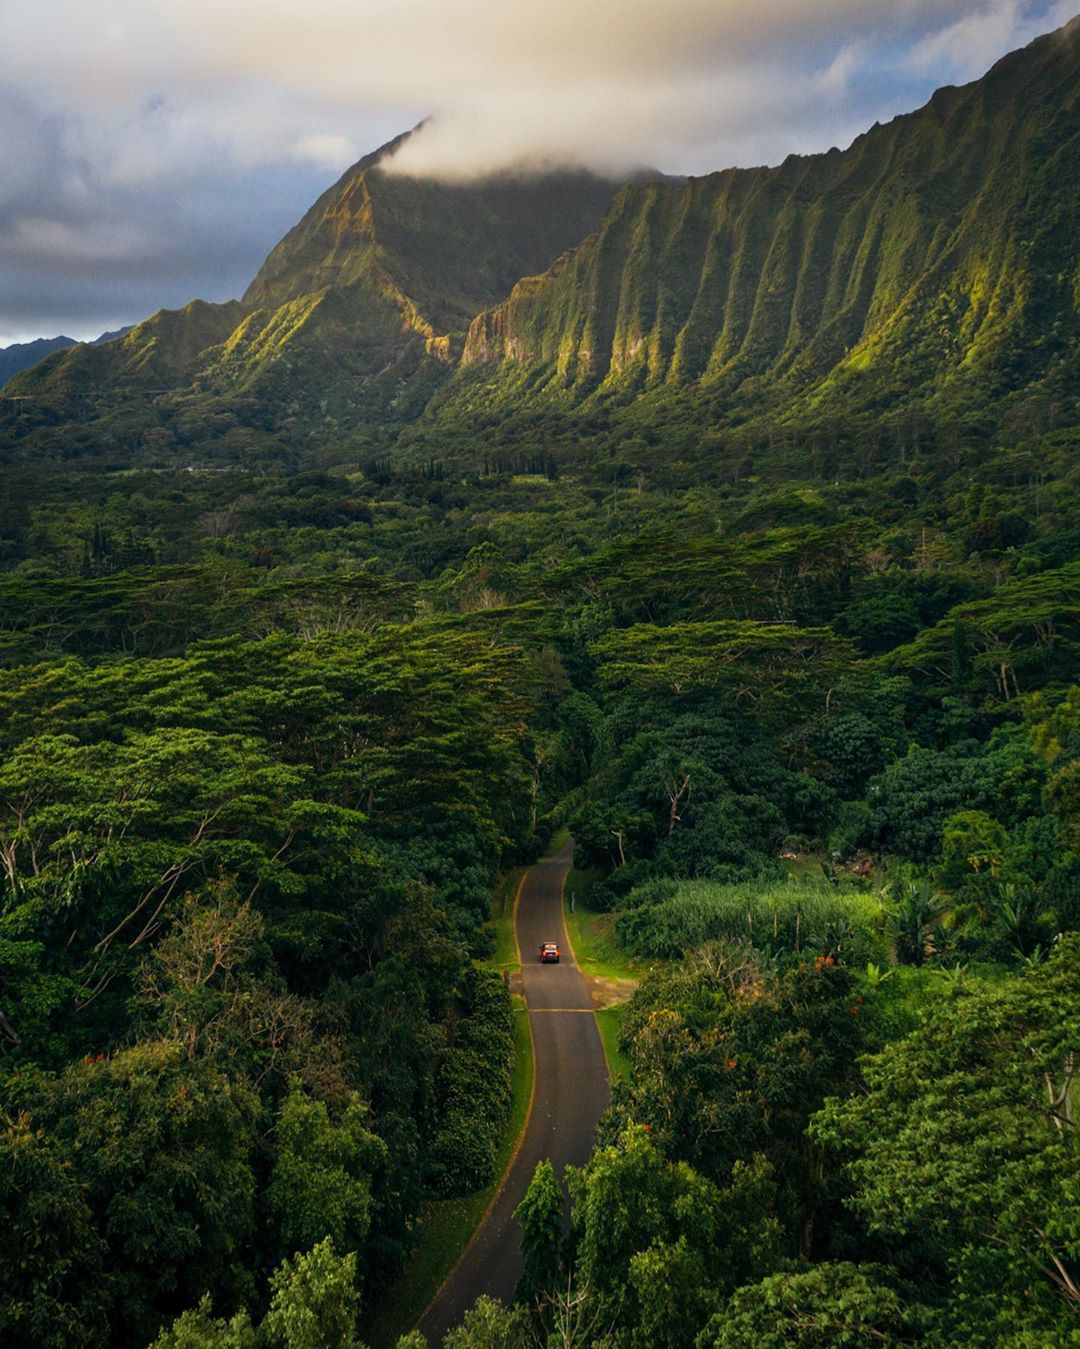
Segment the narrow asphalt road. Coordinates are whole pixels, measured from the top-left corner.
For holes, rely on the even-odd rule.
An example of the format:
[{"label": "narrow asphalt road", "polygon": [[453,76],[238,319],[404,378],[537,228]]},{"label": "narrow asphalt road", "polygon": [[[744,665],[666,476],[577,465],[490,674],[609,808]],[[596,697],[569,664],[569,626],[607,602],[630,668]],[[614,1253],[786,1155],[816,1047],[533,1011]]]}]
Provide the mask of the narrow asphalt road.
[{"label": "narrow asphalt road", "polygon": [[[516,921],[524,994],[528,1008],[534,1049],[535,1082],[532,1106],[522,1143],[497,1196],[472,1241],[421,1320],[420,1327],[430,1346],[440,1346],[444,1334],[459,1323],[468,1309],[481,1293],[511,1302],[520,1272],[519,1227],[512,1216],[541,1160],[549,1159],[560,1176],[567,1165],[583,1165],[591,1150],[595,1125],[608,1103],[609,1087],[606,1063],[587,988],[569,950],[562,915],[562,884],[571,863],[571,843],[529,869],[521,888]],[[557,941],[563,956],[559,965],[541,965],[537,957],[541,944]]]}]

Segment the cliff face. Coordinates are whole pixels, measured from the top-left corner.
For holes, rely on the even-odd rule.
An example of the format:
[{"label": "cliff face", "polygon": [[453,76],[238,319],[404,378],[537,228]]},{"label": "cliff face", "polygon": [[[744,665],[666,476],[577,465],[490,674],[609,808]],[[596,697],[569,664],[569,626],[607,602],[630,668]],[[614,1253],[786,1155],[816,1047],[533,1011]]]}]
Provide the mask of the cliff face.
[{"label": "cliff face", "polygon": [[463,334],[478,312],[504,298],[520,277],[541,270],[599,226],[618,185],[582,171],[527,177],[502,175],[472,183],[448,183],[397,176],[380,167],[400,139],[354,167],[320,199],[269,256],[243,298],[251,307],[274,307],[308,294],[376,280],[414,307],[418,319],[437,335]]},{"label": "cliff face", "polygon": [[174,391],[186,404],[240,400],[236,415],[279,428],[287,421],[304,423],[305,433],[379,419],[401,396],[401,382],[416,383],[413,397],[421,400],[458,359],[468,325],[480,310],[504,297],[522,274],[546,268],[560,253],[598,227],[618,185],[585,172],[492,178],[478,183],[452,184],[394,176],[381,167],[398,140],[360,161],[326,192],[269,256],[241,301],[212,306],[197,301],[180,311],[162,311],[107,348],[91,351],[81,347],[47,360],[22,377],[19,391],[30,399],[61,400],[76,396],[105,418],[119,394]]},{"label": "cliff face", "polygon": [[475,319],[464,347],[463,365],[531,366],[533,379],[576,399],[597,391],[619,396],[663,386],[699,385],[750,399],[819,398],[859,386],[878,399],[974,378],[1002,388],[1045,373],[1054,362],[1075,361],[1080,284],[1080,20],[1002,61],[982,80],[963,89],[941,89],[924,109],[862,135],[848,151],[788,160],[777,168],[721,172],[680,185],[629,185],[620,192],[599,233],[559,260],[546,274],[521,281],[506,300]]}]

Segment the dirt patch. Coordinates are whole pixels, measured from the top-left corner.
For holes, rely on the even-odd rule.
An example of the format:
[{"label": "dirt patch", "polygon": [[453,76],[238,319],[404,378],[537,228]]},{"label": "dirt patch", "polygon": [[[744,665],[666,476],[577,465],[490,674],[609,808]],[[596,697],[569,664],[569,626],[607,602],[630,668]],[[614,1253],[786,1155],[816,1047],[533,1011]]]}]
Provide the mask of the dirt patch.
[{"label": "dirt patch", "polygon": [[638,981],[633,979],[595,976],[582,973],[595,1010],[600,1010],[627,1002],[638,986]]}]

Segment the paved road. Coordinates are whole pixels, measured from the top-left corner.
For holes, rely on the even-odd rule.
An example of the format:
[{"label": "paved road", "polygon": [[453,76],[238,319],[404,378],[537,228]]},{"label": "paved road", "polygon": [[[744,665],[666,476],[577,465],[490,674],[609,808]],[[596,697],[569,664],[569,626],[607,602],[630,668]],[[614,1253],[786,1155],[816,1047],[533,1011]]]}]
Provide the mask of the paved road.
[{"label": "paved road", "polygon": [[[519,1225],[511,1218],[540,1160],[549,1158],[559,1175],[568,1164],[583,1165],[591,1150],[595,1125],[608,1103],[609,1087],[604,1055],[586,986],[568,950],[562,915],[561,890],[571,859],[571,844],[533,866],[524,879],[517,911],[517,936],[522,959],[523,990],[529,1010],[535,1060],[535,1088],[532,1107],[522,1144],[502,1188],[468,1249],[422,1318],[420,1328],[432,1346],[439,1346],[446,1331],[459,1323],[465,1312],[482,1292],[510,1303],[520,1274]],[[563,954],[560,965],[541,965],[536,956],[541,943],[556,940]]]}]

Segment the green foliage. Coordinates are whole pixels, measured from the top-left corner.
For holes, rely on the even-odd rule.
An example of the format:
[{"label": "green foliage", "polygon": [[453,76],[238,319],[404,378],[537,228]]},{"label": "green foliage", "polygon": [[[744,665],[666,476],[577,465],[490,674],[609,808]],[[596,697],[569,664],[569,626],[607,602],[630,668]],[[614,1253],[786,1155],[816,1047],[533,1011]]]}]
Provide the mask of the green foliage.
[{"label": "green foliage", "polygon": [[354,1252],[338,1258],[329,1237],[308,1250],[282,1262],[269,1278],[272,1295],[269,1308],[261,1323],[254,1329],[247,1311],[237,1312],[230,1320],[212,1317],[210,1296],[204,1296],[196,1308],[186,1311],[155,1339],[150,1349],[273,1349],[363,1349],[355,1335],[358,1306],[356,1290],[356,1257]]},{"label": "green foliage", "polygon": [[197,1308],[186,1311],[166,1330],[161,1333],[153,1343],[150,1349],[256,1349],[258,1339],[247,1312],[240,1312],[227,1321],[212,1316],[210,1299],[207,1294],[200,1301]]},{"label": "green foliage", "polygon": [[909,882],[900,888],[900,892],[887,911],[888,930],[892,939],[894,952],[899,963],[920,966],[931,956],[944,954],[947,938],[939,925],[945,911],[940,899],[933,894],[928,883],[924,881],[917,884]]},{"label": "green foliage", "polygon": [[911,1314],[889,1283],[887,1270],[845,1263],[823,1263],[806,1270],[775,1274],[759,1283],[738,1289],[722,1312],[718,1313],[697,1341],[698,1349],[784,1349],[867,1344],[897,1345],[910,1343],[911,1333],[918,1330],[918,1318]]},{"label": "green foliage", "polygon": [[327,1238],[305,1253],[284,1261],[270,1278],[272,1297],[268,1312],[260,1327],[260,1338],[274,1349],[352,1349],[357,1345],[355,1334],[358,1305],[356,1291],[356,1257],[354,1251],[340,1257],[335,1254],[331,1240]]},{"label": "green foliage", "polygon": [[829,681],[837,679],[853,665],[854,657],[847,643],[824,629],[803,629],[789,625],[737,622],[684,624],[661,628],[644,625],[611,633],[593,646],[593,654],[601,662],[600,679],[607,687],[629,687],[638,692],[657,690],[678,694],[704,688],[723,688],[752,702],[755,715],[772,724],[784,725],[798,705],[804,713],[806,704],[824,696]]},{"label": "green foliage", "polygon": [[258,1101],[246,1080],[231,1078],[208,1062],[187,1062],[177,1044],[149,1041],[106,1057],[96,1056],[71,1067],[45,1089],[40,1113],[57,1148],[73,1159],[76,1175],[108,1252],[105,1285],[110,1297],[112,1325],[133,1342],[143,1342],[155,1334],[161,1310],[193,1301],[209,1288],[232,1296],[248,1293],[248,1286],[240,1256],[253,1233],[253,1163]]},{"label": "green foliage", "polygon": [[769,1168],[761,1159],[735,1168],[728,1186],[718,1188],[683,1162],[669,1162],[650,1139],[648,1126],[627,1126],[612,1144],[595,1151],[586,1169],[569,1174],[576,1240],[576,1273],[589,1298],[627,1329],[626,1343],[679,1346],[690,1342],[722,1296],[747,1278],[765,1271],[775,1258],[776,1225],[771,1213],[773,1190]]},{"label": "green foliage", "polygon": [[773,955],[825,953],[853,964],[863,964],[882,955],[880,904],[873,896],[853,888],[841,891],[823,881],[808,883],[745,882],[725,885],[704,881],[653,882],[632,891],[620,904],[615,929],[626,950],[643,957],[675,959],[711,943],[749,944]]},{"label": "green foliage", "polygon": [[1021,1305],[1027,1325],[1039,1324],[1050,1335],[1072,1322],[1077,1300],[1075,1274],[1080,1251],[1076,1198],[1080,1156],[1073,1106],[1076,1047],[1080,1040],[1080,988],[1075,937],[1060,942],[1051,959],[1020,976],[983,984],[959,984],[954,997],[937,1005],[918,1030],[888,1046],[864,1064],[865,1091],[828,1103],[811,1128],[816,1139],[842,1151],[852,1188],[851,1203],[871,1230],[893,1246],[915,1243],[926,1281],[954,1287],[944,1312],[951,1336],[982,1342],[1009,1324]]},{"label": "green foliage", "polygon": [[386,1147],[369,1129],[369,1110],[354,1093],[337,1122],[331,1119],[325,1102],[309,1098],[295,1081],[281,1108],[275,1128],[277,1158],[264,1198],[279,1231],[279,1249],[284,1253],[313,1248],[326,1239],[337,1249],[354,1251],[363,1247],[371,1222],[372,1194],[371,1173],[385,1162]]},{"label": "green foliage", "polygon": [[0,1115],[0,1217],[10,1258],[0,1263],[0,1331],[5,1342],[14,1346],[40,1345],[48,1349],[97,1344],[104,1332],[108,1294],[103,1282],[105,1245],[95,1229],[92,1210],[71,1158],[23,1113]]},{"label": "green foliage", "polygon": [[508,1309],[498,1301],[482,1295],[465,1315],[461,1325],[450,1331],[443,1339],[443,1349],[524,1349],[533,1342],[525,1309],[518,1306]]},{"label": "green foliage", "polygon": [[522,1229],[521,1247],[523,1267],[517,1290],[517,1300],[531,1305],[544,1295],[552,1292],[559,1281],[564,1230],[564,1197],[550,1162],[546,1160],[539,1162],[525,1195],[513,1214]]},{"label": "green foliage", "polygon": [[623,1023],[622,1042],[631,1066],[630,1084],[619,1097],[601,1136],[610,1140],[623,1121],[647,1122],[651,1137],[671,1159],[683,1159],[715,1183],[728,1184],[736,1166],[749,1166],[760,1155],[769,1162],[778,1184],[778,1215],[791,1251],[804,1253],[815,1215],[830,1202],[830,1182],[820,1152],[807,1147],[805,1128],[811,1115],[829,1094],[853,1086],[863,1034],[862,994],[848,969],[827,953],[774,965],[749,947],[706,947],[685,963],[650,975],[636,992]]},{"label": "green foliage", "polygon": [[1006,825],[1037,811],[1046,773],[1027,738],[1008,731],[996,735],[986,747],[970,741],[938,749],[914,746],[870,783],[869,793],[873,811],[871,831],[880,844],[908,859],[929,862],[941,849],[946,821],[959,811],[992,807],[996,819]]},{"label": "green foliage", "polygon": [[504,983],[497,975],[474,968],[463,977],[463,1016],[455,1028],[436,1083],[439,1100],[438,1126],[431,1144],[431,1181],[439,1194],[450,1195],[477,1189],[492,1179],[495,1158],[510,1109],[514,1038],[512,1005]]}]

